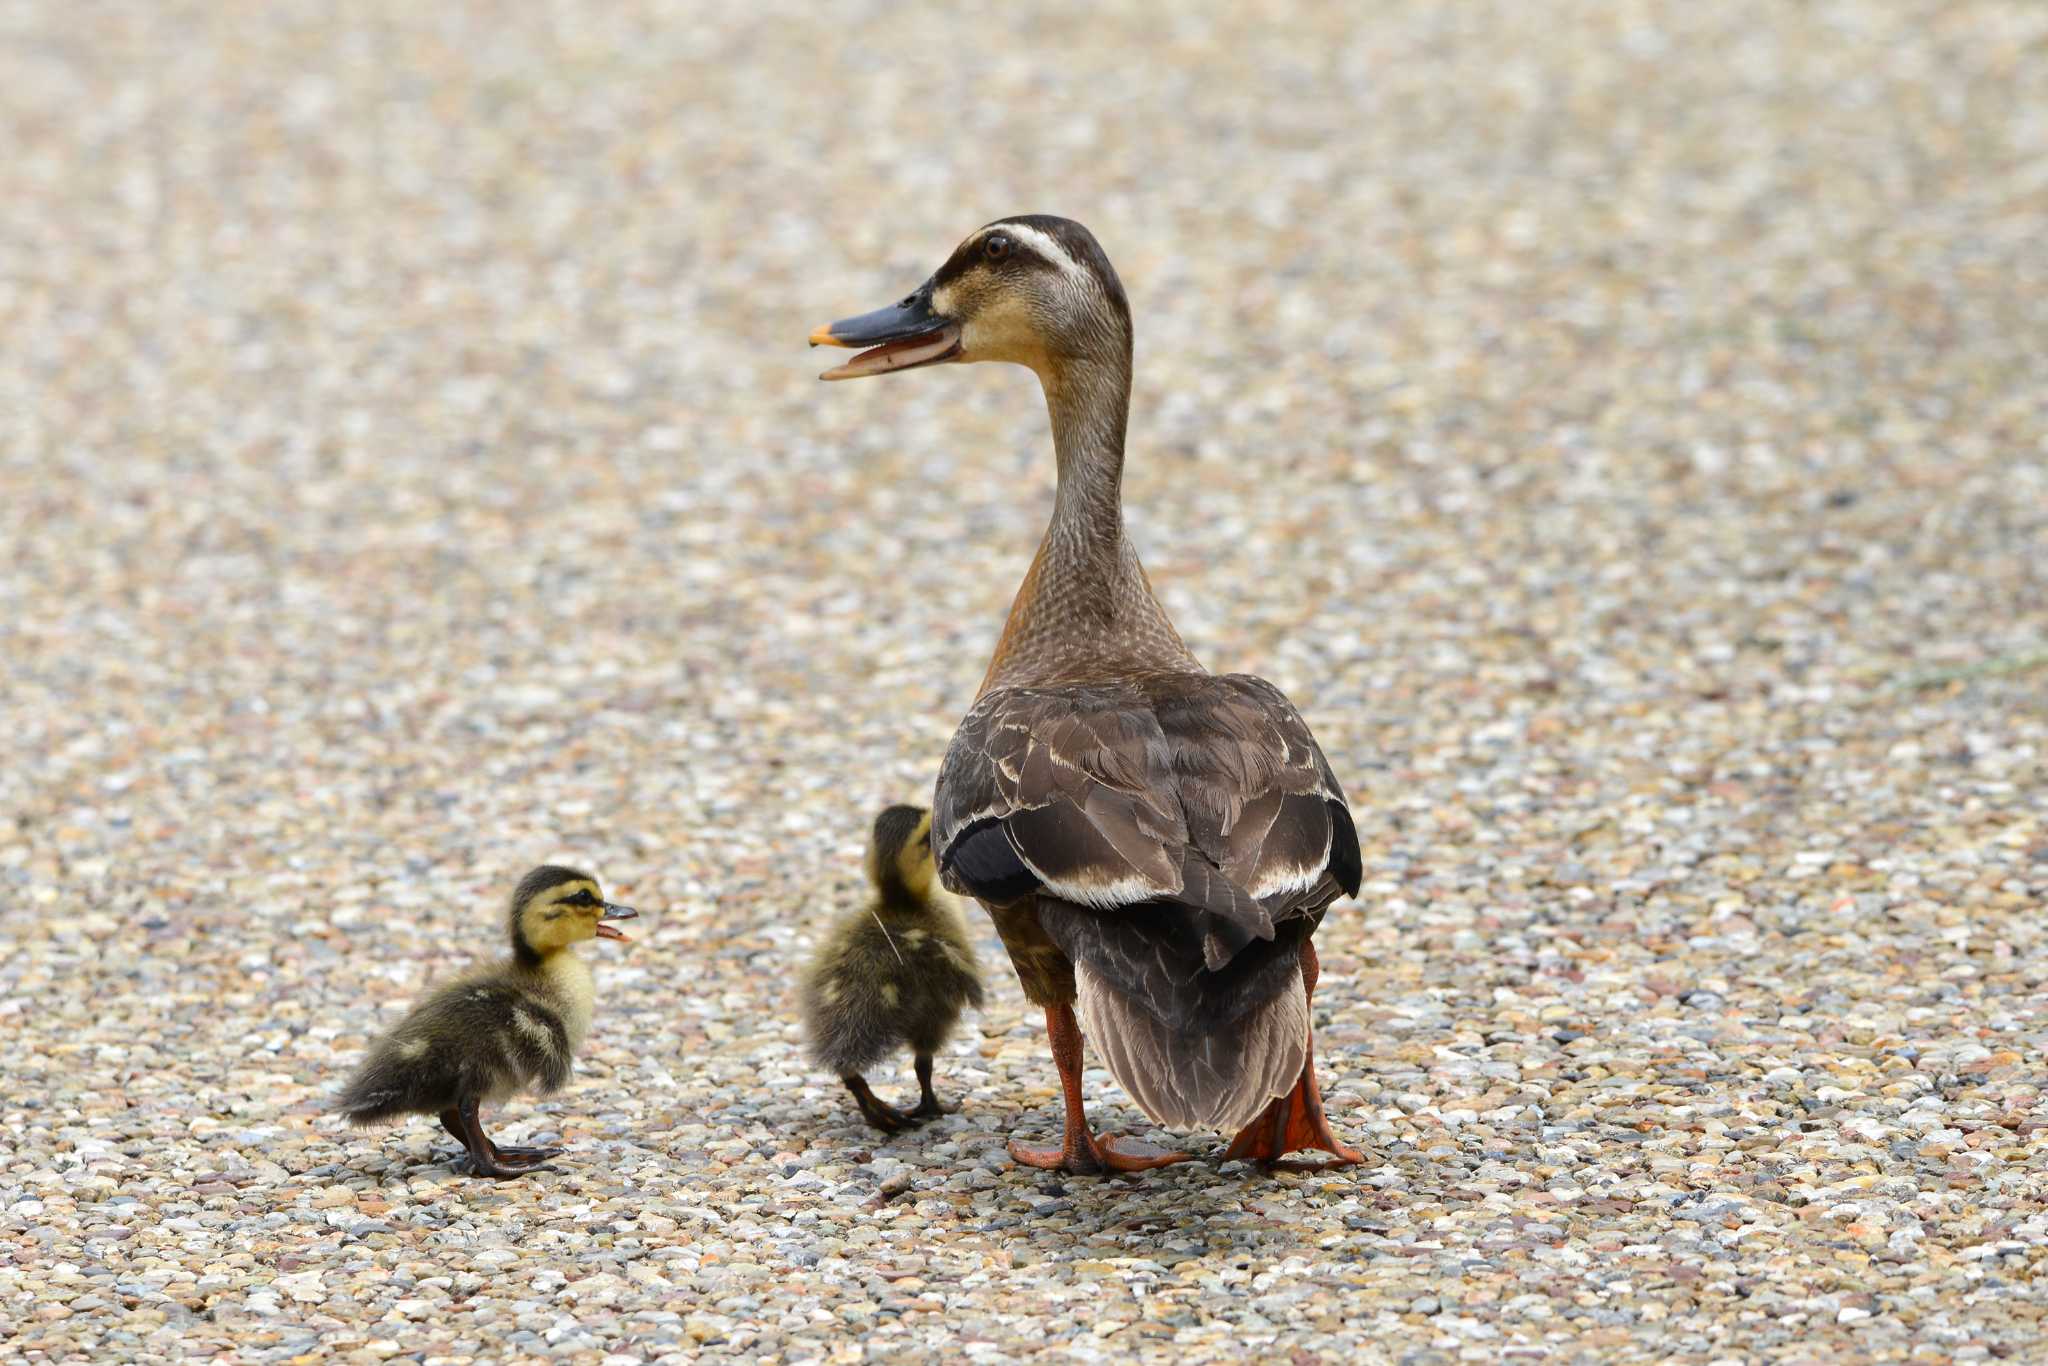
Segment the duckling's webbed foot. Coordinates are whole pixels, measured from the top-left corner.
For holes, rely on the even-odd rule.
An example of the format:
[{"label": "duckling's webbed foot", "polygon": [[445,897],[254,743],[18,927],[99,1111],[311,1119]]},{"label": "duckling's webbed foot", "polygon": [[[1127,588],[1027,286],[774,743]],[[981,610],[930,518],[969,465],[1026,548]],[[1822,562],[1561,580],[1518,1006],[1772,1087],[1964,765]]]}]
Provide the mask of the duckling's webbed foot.
[{"label": "duckling's webbed foot", "polygon": [[888,1104],[875,1095],[862,1076],[853,1073],[841,1078],[854,1099],[861,1113],[870,1125],[886,1133],[895,1134],[915,1127],[923,1121]]},{"label": "duckling's webbed foot", "polygon": [[546,1157],[560,1151],[556,1149],[515,1148],[499,1149],[483,1132],[475,1102],[466,1102],[456,1108],[440,1113],[441,1122],[467,1149],[469,1166],[474,1174],[498,1178],[511,1178],[542,1170],[552,1170],[545,1165]]},{"label": "duckling's webbed foot", "polygon": [[921,1091],[920,1103],[911,1113],[912,1117],[922,1119],[933,1118],[957,1111],[958,1105],[947,1106],[938,1099],[933,1086],[933,1057],[928,1054],[919,1054],[914,1061]]}]

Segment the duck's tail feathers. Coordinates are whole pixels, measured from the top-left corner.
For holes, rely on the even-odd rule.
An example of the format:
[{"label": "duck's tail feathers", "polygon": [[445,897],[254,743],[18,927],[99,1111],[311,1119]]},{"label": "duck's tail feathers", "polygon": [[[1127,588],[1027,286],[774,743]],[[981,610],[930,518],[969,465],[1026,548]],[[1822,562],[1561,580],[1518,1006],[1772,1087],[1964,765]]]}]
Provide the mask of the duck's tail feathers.
[{"label": "duck's tail feathers", "polygon": [[1306,1060],[1310,1022],[1298,967],[1268,1000],[1242,1015],[1224,1035],[1171,1029],[1122,994],[1084,963],[1076,963],[1077,1010],[1083,1032],[1126,1092],[1153,1121],[1167,1128],[1236,1131],[1256,1117],[1273,1099],[1288,1094],[1296,1085]]}]

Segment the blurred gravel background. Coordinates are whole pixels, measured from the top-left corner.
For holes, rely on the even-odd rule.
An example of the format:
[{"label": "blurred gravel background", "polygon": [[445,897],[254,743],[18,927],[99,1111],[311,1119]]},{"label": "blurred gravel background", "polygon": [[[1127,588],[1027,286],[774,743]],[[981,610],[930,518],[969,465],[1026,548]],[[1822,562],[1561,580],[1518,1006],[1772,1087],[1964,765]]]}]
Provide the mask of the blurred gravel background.
[{"label": "blurred gravel background", "polygon": [[[0,1356],[28,1361],[733,1357],[760,1360],[1966,1360],[2037,1354],[2048,1243],[2043,900],[2048,893],[2048,11],[2038,4],[1010,5],[923,19],[887,4],[6,3],[0,3],[0,1033]],[[1003,1137],[1056,1124],[1054,1071],[1011,977],[940,1069],[965,1111],[913,1137],[878,1143],[799,1054],[788,982],[823,918],[857,893],[859,841],[876,804],[925,794],[1049,510],[1050,442],[1030,377],[993,366],[821,388],[809,327],[899,297],[979,223],[1024,210],[1086,220],[1123,272],[1139,321],[1129,519],[1168,605],[1207,662],[1274,678],[1309,716],[1355,802],[1369,885],[1326,923],[1318,1043],[1340,1128],[1370,1153],[1357,1172],[1274,1177],[1208,1162],[1131,1181],[1055,1180],[1008,1165]],[[501,1133],[569,1142],[560,1173],[501,1186],[455,1177],[432,1124],[352,1137],[316,1109],[367,1041],[432,978],[496,948],[501,898],[541,858],[581,861],[649,913],[634,945],[601,947],[598,1029],[571,1090],[505,1111]],[[1143,1123],[1099,1071],[1090,1091],[1106,1128]]]}]

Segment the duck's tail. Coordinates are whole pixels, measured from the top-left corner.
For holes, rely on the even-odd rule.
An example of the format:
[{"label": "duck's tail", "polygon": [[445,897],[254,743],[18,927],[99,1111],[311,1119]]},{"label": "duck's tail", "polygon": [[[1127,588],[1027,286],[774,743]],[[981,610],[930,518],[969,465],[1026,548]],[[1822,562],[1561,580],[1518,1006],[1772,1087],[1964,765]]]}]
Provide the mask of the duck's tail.
[{"label": "duck's tail", "polygon": [[1288,1094],[1298,1082],[1306,1059],[1310,1022],[1298,965],[1268,999],[1235,1019],[1226,1033],[1169,1027],[1082,962],[1076,964],[1077,1010],[1083,1031],[1121,1086],[1151,1120],[1173,1129],[1213,1129],[1232,1133],[1252,1121],[1273,1099]]}]

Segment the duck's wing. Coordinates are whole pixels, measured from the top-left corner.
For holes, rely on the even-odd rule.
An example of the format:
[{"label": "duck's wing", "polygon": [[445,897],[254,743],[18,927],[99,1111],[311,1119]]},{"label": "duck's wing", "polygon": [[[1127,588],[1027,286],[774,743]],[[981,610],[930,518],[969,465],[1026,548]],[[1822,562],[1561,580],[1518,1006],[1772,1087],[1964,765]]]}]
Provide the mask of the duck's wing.
[{"label": "duck's wing", "polygon": [[1169,744],[1177,793],[1192,842],[1233,882],[1247,890],[1275,921],[1320,911],[1339,895],[1357,895],[1363,867],[1355,829],[1342,788],[1305,721],[1277,686],[1252,675],[1234,674],[1165,679],[1151,690],[1152,709]]},{"label": "duck's wing", "polygon": [[984,696],[961,723],[942,766],[933,813],[934,856],[952,888],[998,902],[1041,888],[1080,905],[1108,908],[1179,892],[1184,882],[1171,851],[1186,844],[1187,828],[1169,786],[1164,784],[1165,739],[1143,696],[1125,687],[1007,689]]},{"label": "duck's wing", "polygon": [[1254,939],[1272,940],[1275,919],[1319,910],[1342,889],[1356,889],[1358,853],[1340,790],[1300,716],[1272,686],[1248,677],[1181,674],[1114,685],[999,690],[983,697],[960,726],[943,764],[933,810],[934,852],[948,887],[997,905],[1037,893],[1091,912],[1178,906],[1194,914],[1201,958],[1213,972]]}]

